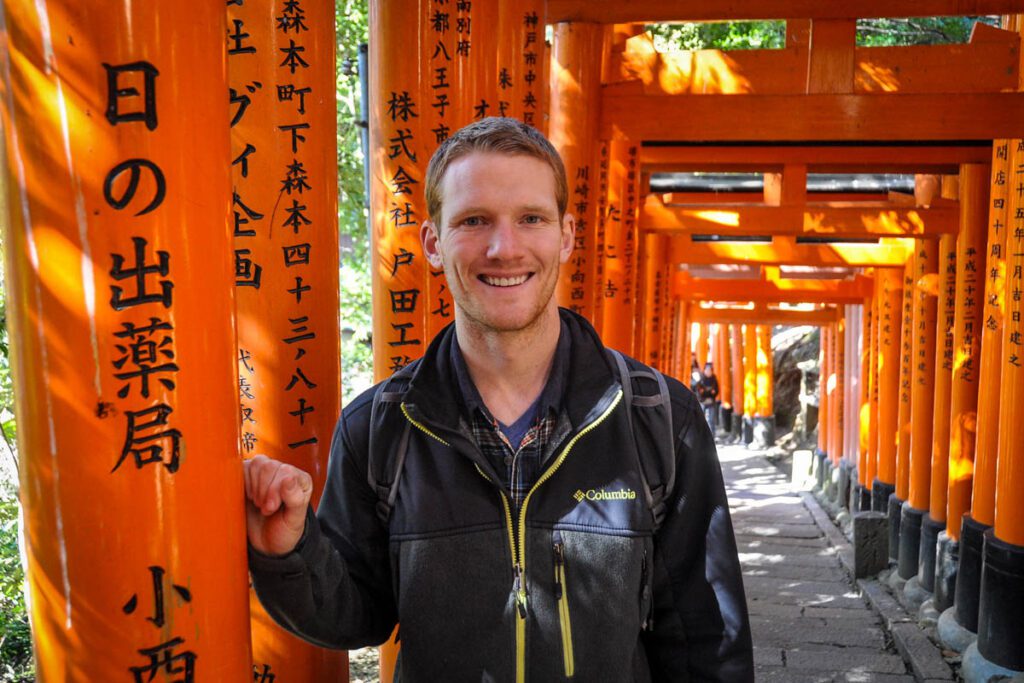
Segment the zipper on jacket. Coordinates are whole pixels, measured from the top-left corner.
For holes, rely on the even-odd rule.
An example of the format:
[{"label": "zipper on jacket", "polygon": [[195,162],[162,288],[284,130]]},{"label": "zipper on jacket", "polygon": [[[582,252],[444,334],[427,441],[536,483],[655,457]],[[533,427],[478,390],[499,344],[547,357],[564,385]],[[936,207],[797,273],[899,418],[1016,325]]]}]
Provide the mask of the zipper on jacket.
[{"label": "zipper on jacket", "polygon": [[651,571],[648,564],[647,551],[645,547],[642,554],[641,571],[641,598],[640,602],[641,610],[640,618],[642,631],[653,631],[653,614],[652,583],[650,580]]},{"label": "zipper on jacket", "polygon": [[[498,488],[506,519],[509,543],[512,554],[514,579],[513,588],[516,605],[516,683],[524,683],[526,666],[526,624],[528,592],[526,582],[525,539],[525,524],[527,507],[535,491],[554,474],[567,457],[575,444],[585,435],[601,424],[614,410],[622,399],[623,393],[620,387],[616,392],[609,406],[596,418],[576,434],[563,449],[559,455],[537,480],[531,488],[524,499],[518,515],[518,538],[514,533],[516,528],[511,512],[508,495],[500,486]],[[415,427],[446,446],[450,444],[411,417],[404,403],[400,406],[404,415]],[[493,480],[486,474],[478,464],[473,463],[480,475],[493,484]]]},{"label": "zipper on jacket", "polygon": [[565,674],[566,678],[572,678],[574,674],[574,657],[570,616],[568,602],[568,589],[565,570],[564,548],[560,531],[554,529],[553,536],[553,542],[555,577],[555,596],[558,603],[559,621],[562,641],[563,659]]}]

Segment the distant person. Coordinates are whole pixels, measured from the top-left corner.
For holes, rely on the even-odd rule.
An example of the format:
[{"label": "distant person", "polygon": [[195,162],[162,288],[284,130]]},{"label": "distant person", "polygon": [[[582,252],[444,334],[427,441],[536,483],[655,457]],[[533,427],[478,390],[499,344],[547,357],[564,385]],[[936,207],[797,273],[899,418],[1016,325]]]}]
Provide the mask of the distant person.
[{"label": "distant person", "polygon": [[690,388],[696,395],[697,391],[697,388],[702,378],[702,374],[696,358],[694,358],[691,363],[690,378]]},{"label": "distant person", "polygon": [[705,417],[712,433],[716,433],[717,425],[719,386],[717,378],[713,370],[713,365],[710,361],[704,364],[703,372],[697,384],[696,394],[702,406]]}]

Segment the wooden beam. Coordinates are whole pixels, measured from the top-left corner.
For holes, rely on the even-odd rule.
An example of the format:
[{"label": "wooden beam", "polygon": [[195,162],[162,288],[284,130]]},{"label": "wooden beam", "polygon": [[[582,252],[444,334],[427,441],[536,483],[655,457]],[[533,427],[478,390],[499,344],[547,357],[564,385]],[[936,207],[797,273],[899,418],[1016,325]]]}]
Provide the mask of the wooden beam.
[{"label": "wooden beam", "polygon": [[711,279],[681,279],[677,287],[680,298],[697,301],[734,302],[816,303],[849,304],[861,303],[873,292],[871,278],[859,277],[851,281],[819,280],[755,280],[743,279],[733,280]]},{"label": "wooden beam", "polygon": [[904,17],[1009,14],[1024,12],[1024,0],[858,0],[847,2],[822,2],[818,0],[723,0],[719,2],[708,2],[704,0],[634,0],[626,3],[621,0],[547,0],[547,22],[552,23],[567,21],[593,22],[610,24],[641,22],[645,23],[695,21],[728,21],[746,19],[844,19],[868,17]]},{"label": "wooden beam", "polygon": [[1024,93],[966,94],[906,95],[680,95],[671,96],[641,95],[616,97],[602,96],[600,136],[605,139],[684,141],[813,141],[956,140],[1024,137]]},{"label": "wooden beam", "polygon": [[835,308],[824,308],[804,311],[773,308],[764,303],[758,303],[752,308],[702,308],[695,306],[689,307],[691,322],[730,324],[740,324],[803,325],[812,325],[819,326],[835,323],[837,313]]},{"label": "wooden beam", "polygon": [[893,237],[921,237],[956,233],[959,225],[959,206],[945,204],[928,208],[908,207],[890,203],[852,202],[807,203],[802,205],[774,206],[763,204],[718,204],[665,206],[658,195],[648,195],[641,210],[639,225],[641,230],[672,234],[728,235],[797,235],[831,237],[837,239],[862,239],[882,236]]},{"label": "wooden beam", "polygon": [[913,252],[913,240],[905,238],[882,238],[878,244],[797,244],[794,237],[775,236],[771,243],[725,242],[694,242],[688,235],[676,235],[671,238],[670,247],[683,255],[678,261],[698,265],[723,264],[747,264],[864,267],[878,266],[902,267]]},{"label": "wooden beam", "polygon": [[846,173],[869,172],[902,173],[958,173],[960,163],[989,163],[992,155],[992,145],[987,140],[973,144],[946,145],[939,143],[924,146],[904,145],[816,145],[784,146],[772,145],[642,146],[639,151],[640,166],[647,172],[726,171],[745,171],[762,172],[781,171],[785,164],[805,164],[811,173]]},{"label": "wooden beam", "polygon": [[811,45],[807,70],[806,93],[852,93],[854,88],[856,19],[813,19],[811,23]]},{"label": "wooden beam", "polygon": [[[681,191],[659,193],[663,203],[667,205],[718,204],[716,203],[743,204],[750,203],[759,204],[764,202],[764,194],[760,192],[698,192]],[[889,192],[868,193],[848,192],[816,192],[808,194],[808,198],[814,202],[884,202],[889,201],[892,194],[901,195],[901,193]]]}]

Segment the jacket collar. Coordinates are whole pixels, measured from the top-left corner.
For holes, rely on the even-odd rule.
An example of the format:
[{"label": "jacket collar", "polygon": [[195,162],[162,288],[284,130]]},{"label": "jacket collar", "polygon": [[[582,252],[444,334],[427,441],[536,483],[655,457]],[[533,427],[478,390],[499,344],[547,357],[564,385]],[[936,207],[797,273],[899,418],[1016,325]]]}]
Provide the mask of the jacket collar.
[{"label": "jacket collar", "polygon": [[[586,319],[561,307],[559,311],[563,334],[568,334],[569,348],[568,369],[562,402],[574,430],[583,424],[591,409],[601,399],[615,379],[612,367],[597,333]],[[451,323],[434,338],[414,372],[404,398],[405,402],[413,404],[424,418],[445,429],[457,431],[465,402],[462,397],[453,360],[452,345],[456,343],[455,326]]]}]

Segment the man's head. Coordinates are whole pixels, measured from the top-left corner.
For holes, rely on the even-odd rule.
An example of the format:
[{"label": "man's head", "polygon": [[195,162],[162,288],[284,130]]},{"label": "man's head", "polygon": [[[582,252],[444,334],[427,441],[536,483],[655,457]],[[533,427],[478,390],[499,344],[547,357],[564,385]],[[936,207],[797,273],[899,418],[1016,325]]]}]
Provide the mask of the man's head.
[{"label": "man's head", "polygon": [[555,195],[559,220],[563,219],[568,205],[568,188],[564,165],[558,153],[548,140],[537,130],[515,119],[509,118],[489,117],[462,128],[442,143],[432,156],[428,166],[425,183],[425,196],[429,217],[438,227],[442,226],[442,184],[449,167],[455,161],[474,152],[485,152],[532,157],[544,162],[551,168],[555,182]]}]

